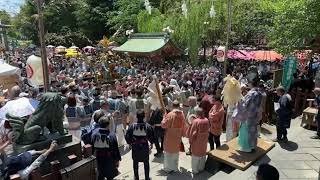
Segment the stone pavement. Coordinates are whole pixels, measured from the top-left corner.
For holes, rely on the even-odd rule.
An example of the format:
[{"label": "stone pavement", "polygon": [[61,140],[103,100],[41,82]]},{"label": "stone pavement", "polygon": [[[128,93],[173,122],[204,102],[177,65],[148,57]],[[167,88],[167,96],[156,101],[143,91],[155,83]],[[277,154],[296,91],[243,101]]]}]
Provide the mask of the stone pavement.
[{"label": "stone pavement", "polygon": [[[255,180],[255,173],[257,170],[259,164],[264,163],[269,163],[275,166],[279,170],[281,179],[284,180],[294,179],[307,180],[320,180],[319,176],[320,162],[320,140],[313,139],[309,138],[315,135],[315,131],[307,130],[299,126],[302,118],[298,118],[292,121],[291,127],[288,132],[289,143],[285,144],[276,144],[276,147],[272,149],[269,153],[255,163],[248,169],[245,171],[234,169],[228,166],[223,167],[214,174],[205,171],[192,178],[191,174],[187,171],[191,168],[191,157],[184,154],[186,153],[180,153],[179,164],[181,173],[166,174],[161,171],[163,158],[155,158],[153,157],[155,147],[150,155],[150,176],[154,180],[183,180],[196,179],[203,180],[207,179],[239,180]],[[134,179],[133,172],[131,154],[126,148],[123,152],[122,160],[120,163],[120,169],[121,174],[115,179],[120,180]],[[263,124],[261,137],[268,140],[272,139],[276,130],[274,126]],[[139,169],[140,179],[144,179],[144,174],[143,165],[141,162]],[[186,148],[188,147],[187,139],[184,139],[184,143]],[[221,137],[222,142],[225,142],[225,133]]]}]

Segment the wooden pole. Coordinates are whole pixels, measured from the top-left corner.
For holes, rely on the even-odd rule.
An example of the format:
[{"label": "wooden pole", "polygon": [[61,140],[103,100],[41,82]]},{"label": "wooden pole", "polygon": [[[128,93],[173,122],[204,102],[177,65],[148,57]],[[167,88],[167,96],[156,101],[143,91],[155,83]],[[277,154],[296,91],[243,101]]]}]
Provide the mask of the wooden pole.
[{"label": "wooden pole", "polygon": [[42,12],[42,0],[35,0],[37,4],[38,16],[39,35],[39,37],[41,48],[42,70],[43,69],[44,86],[44,90],[46,93],[49,89],[49,81],[47,57],[46,50],[44,35],[43,15]]},{"label": "wooden pole", "polygon": [[228,7],[227,11],[228,13],[227,20],[228,24],[227,25],[227,37],[226,42],[225,55],[224,68],[223,74],[225,78],[227,75],[227,69],[228,61],[228,57],[229,43],[231,28],[231,10],[232,4],[231,0],[228,0],[227,9]]},{"label": "wooden pole", "polygon": [[158,79],[156,78],[154,79],[156,84],[156,89],[157,93],[160,103],[162,112],[165,114],[166,112],[165,106],[162,95],[160,90],[159,83]]}]

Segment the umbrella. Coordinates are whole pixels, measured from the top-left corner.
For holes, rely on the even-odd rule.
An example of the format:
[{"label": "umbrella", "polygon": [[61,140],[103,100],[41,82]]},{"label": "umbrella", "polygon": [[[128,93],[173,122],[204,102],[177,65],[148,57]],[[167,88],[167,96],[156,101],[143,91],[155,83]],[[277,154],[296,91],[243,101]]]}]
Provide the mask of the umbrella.
[{"label": "umbrella", "polygon": [[88,46],[84,47],[84,49],[94,49],[94,47],[92,46]]},{"label": "umbrella", "polygon": [[253,51],[254,53],[254,59],[258,61],[263,61],[265,60],[273,62],[272,61],[282,60],[283,58],[283,56],[275,51]]},{"label": "umbrella", "polygon": [[24,97],[14,100],[12,100],[6,103],[0,110],[0,120],[5,119],[6,119],[6,114],[8,113],[11,115],[19,117],[22,117],[30,115],[35,111],[35,107],[33,107],[29,99]]},{"label": "umbrella", "polygon": [[59,46],[55,48],[59,49],[66,49],[66,47],[62,46]]},{"label": "umbrella", "polygon": [[0,64],[0,76],[8,76],[17,74],[18,76],[20,73],[20,69],[16,67],[10,65],[6,63],[2,63],[4,64]]},{"label": "umbrella", "polygon": [[56,49],[56,53],[64,53],[66,51],[66,47],[62,46],[57,46],[59,47],[56,47],[55,51]]},{"label": "umbrella", "polygon": [[54,48],[56,47],[52,45],[48,45],[47,48]]},{"label": "umbrella", "polygon": [[229,50],[228,53],[228,58],[233,59],[249,60],[251,60],[255,58],[254,53],[249,51],[241,50]]},{"label": "umbrella", "polygon": [[74,46],[69,47],[69,49],[78,49],[79,47],[72,45]]}]

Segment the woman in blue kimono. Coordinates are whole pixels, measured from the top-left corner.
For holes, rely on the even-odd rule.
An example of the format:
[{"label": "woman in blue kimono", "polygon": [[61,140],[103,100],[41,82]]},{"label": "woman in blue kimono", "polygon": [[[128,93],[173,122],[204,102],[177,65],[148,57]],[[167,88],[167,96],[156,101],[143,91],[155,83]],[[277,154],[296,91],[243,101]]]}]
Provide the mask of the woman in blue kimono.
[{"label": "woman in blue kimono", "polygon": [[95,151],[96,159],[98,170],[98,180],[104,180],[104,178],[107,178],[107,180],[111,180],[119,174],[118,169],[117,169],[119,165],[119,161],[121,161],[121,156],[118,148],[118,144],[116,136],[114,133],[110,133],[109,127],[110,125],[110,121],[111,117],[107,117],[105,116],[101,118],[100,117],[99,122],[100,128],[95,129],[93,133],[92,134],[92,143]]},{"label": "woman in blue kimono", "polygon": [[139,180],[138,165],[139,161],[144,163],[145,176],[145,180],[149,180],[149,173],[150,169],[149,162],[149,145],[148,140],[151,144],[154,137],[154,132],[152,126],[147,123],[144,122],[144,118],[145,114],[143,110],[139,110],[137,113],[137,123],[134,123],[130,125],[128,129],[125,137],[128,144],[130,144],[132,148],[132,153],[133,165],[135,180]]},{"label": "woman in blue kimono", "polygon": [[240,121],[240,127],[239,132],[238,143],[240,147],[240,151],[247,152],[254,152],[257,146],[257,142],[258,134],[257,126],[259,122],[259,112],[262,100],[262,94],[257,87],[259,80],[257,68],[255,66],[251,66],[248,73],[247,77],[250,89],[251,89],[243,99],[239,102],[235,111],[233,115],[234,120]]}]

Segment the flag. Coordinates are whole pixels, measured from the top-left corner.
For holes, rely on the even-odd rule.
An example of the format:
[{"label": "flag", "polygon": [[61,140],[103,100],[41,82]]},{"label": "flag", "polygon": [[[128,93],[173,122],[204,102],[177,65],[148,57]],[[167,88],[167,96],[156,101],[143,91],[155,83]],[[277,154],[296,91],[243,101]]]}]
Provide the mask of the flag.
[{"label": "flag", "polygon": [[288,56],[284,63],[283,69],[282,84],[282,86],[286,89],[284,90],[288,91],[293,80],[293,75],[296,71],[297,65],[297,58],[293,56]]}]

